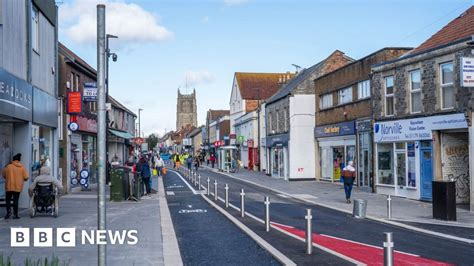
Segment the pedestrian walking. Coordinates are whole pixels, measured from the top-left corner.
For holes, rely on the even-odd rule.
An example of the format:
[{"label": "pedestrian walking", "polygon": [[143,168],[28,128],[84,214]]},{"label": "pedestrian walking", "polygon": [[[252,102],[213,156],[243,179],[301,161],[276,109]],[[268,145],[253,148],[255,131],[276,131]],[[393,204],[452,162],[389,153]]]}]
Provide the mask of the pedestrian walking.
[{"label": "pedestrian walking", "polygon": [[194,159],[194,164],[195,170],[197,173],[200,165],[200,157],[198,156],[197,155]]},{"label": "pedestrian walking", "polygon": [[143,181],[145,185],[146,193],[147,195],[151,194],[151,174],[149,162],[143,156],[142,158],[139,164],[140,164],[141,173],[140,171],[140,173]]},{"label": "pedestrian walking", "polygon": [[158,173],[158,176],[162,176],[162,169],[164,166],[164,162],[160,156],[161,155],[156,155],[155,158],[155,162],[154,166]]},{"label": "pedestrian walking", "polygon": [[189,155],[186,159],[186,161],[188,169],[192,170],[190,169],[192,169],[193,160],[193,156]]},{"label": "pedestrian walking", "polygon": [[[2,170],[2,175],[5,179],[6,203],[6,214],[5,219],[9,219],[11,216],[11,207],[13,207],[13,219],[19,219],[18,212],[18,203],[20,195],[23,189],[23,183],[29,179],[28,171],[25,168],[21,163],[21,152],[12,157],[13,160]],[[11,206],[11,202],[13,199],[13,206]]]},{"label": "pedestrian walking", "polygon": [[210,159],[211,165],[213,169],[216,161],[216,158],[214,154],[211,154]]},{"label": "pedestrian walking", "polygon": [[355,170],[353,161],[349,161],[347,166],[343,168],[342,175],[342,176],[344,180],[344,187],[346,198],[346,203],[351,203],[351,194],[355,177],[356,169]]}]

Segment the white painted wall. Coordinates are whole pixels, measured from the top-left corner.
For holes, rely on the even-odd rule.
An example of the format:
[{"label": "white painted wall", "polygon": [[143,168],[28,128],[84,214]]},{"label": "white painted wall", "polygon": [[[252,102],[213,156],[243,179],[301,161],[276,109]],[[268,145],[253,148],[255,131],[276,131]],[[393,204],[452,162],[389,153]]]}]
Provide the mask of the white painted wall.
[{"label": "white painted wall", "polygon": [[261,109],[260,114],[260,138],[259,142],[260,150],[260,159],[261,171],[265,172],[268,168],[267,163],[267,159],[266,138],[265,139],[266,133],[266,124],[265,107],[266,103],[262,103],[260,109]]},{"label": "white painted wall", "polygon": [[315,119],[314,115],[315,111],[315,95],[295,95],[290,98],[289,104],[290,122],[289,158],[289,179],[304,179],[315,178],[315,168],[314,133]]},{"label": "white painted wall", "polygon": [[235,130],[234,126],[235,124],[235,120],[244,114],[245,114],[245,100],[242,99],[238,85],[238,84],[236,79],[234,75],[233,87],[232,88],[231,96],[229,104],[230,116],[230,132],[231,134],[235,134]]}]

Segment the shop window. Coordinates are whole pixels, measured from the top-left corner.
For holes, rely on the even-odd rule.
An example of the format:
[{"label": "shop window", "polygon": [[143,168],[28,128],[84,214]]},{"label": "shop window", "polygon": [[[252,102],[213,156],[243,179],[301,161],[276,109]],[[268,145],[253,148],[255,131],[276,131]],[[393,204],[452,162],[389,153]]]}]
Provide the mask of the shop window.
[{"label": "shop window", "polygon": [[453,66],[452,62],[448,62],[440,65],[440,75],[441,93],[442,105],[442,109],[449,109],[454,108],[455,102],[454,90],[453,81]]},{"label": "shop window", "polygon": [[393,151],[393,144],[378,144],[377,147],[378,169],[378,183],[388,185],[394,185],[394,178],[393,157],[392,159]]},{"label": "shop window", "polygon": [[347,103],[352,102],[352,87],[347,87],[349,88],[345,88],[338,91],[338,103],[339,105]]},{"label": "shop window", "polygon": [[51,129],[47,127],[37,126],[32,126],[32,143],[33,157],[32,164],[33,176],[39,175],[39,169],[43,166],[47,166],[52,167],[52,148],[53,143],[52,138],[53,137]]},{"label": "shop window", "polygon": [[358,99],[362,99],[369,98],[371,95],[370,84],[370,80],[364,80],[366,81],[359,82],[358,85]]},{"label": "shop window", "polygon": [[419,68],[418,70],[410,71],[410,109],[411,113],[418,113],[422,111],[421,86],[421,76]]},{"label": "shop window", "polygon": [[385,115],[388,116],[393,116],[394,114],[394,85],[393,76],[389,76],[385,78]]},{"label": "shop window", "polygon": [[415,143],[413,142],[408,142],[407,145],[407,174],[408,178],[406,186],[410,187],[416,187],[416,169],[415,150]]}]

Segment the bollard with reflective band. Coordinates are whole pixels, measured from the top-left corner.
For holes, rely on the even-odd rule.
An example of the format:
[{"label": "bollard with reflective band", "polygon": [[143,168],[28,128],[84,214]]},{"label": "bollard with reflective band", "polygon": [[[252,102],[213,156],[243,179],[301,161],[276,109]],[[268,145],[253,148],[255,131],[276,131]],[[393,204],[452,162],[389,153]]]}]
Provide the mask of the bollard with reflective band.
[{"label": "bollard with reflective band", "polygon": [[269,232],[270,228],[270,201],[268,196],[266,196],[265,199],[264,203],[265,205],[265,224],[266,232]]},{"label": "bollard with reflective band", "polygon": [[384,248],[384,266],[393,266],[393,249],[394,245],[392,236],[392,232],[386,232],[384,233],[385,237],[385,241],[383,244]]},{"label": "bollard with reflective band", "polygon": [[307,212],[305,217],[306,221],[306,236],[305,234],[306,242],[306,254],[310,255],[311,253],[312,255],[312,220],[311,209],[307,209]]},{"label": "bollard with reflective band", "polygon": [[392,200],[390,195],[387,195],[387,217],[388,219],[392,219],[392,207],[391,202]]},{"label": "bollard with reflective band", "polygon": [[196,186],[197,184],[197,174],[198,173],[194,172],[193,181],[193,185]]},{"label": "bollard with reflective band", "polygon": [[229,206],[229,189],[228,184],[225,184],[225,207],[228,208]]},{"label": "bollard with reflective band", "polygon": [[218,200],[217,187],[217,182],[215,179],[214,186],[214,200],[217,201]]},{"label": "bollard with reflective band", "polygon": [[198,189],[200,192],[201,188],[201,177],[199,173],[198,178]]},{"label": "bollard with reflective band", "polygon": [[244,189],[241,189],[240,195],[241,199],[240,197],[241,208],[240,209],[241,213],[241,217],[245,217],[245,194]]},{"label": "bollard with reflective band", "polygon": [[207,181],[207,196],[210,196],[210,179],[208,176]]}]

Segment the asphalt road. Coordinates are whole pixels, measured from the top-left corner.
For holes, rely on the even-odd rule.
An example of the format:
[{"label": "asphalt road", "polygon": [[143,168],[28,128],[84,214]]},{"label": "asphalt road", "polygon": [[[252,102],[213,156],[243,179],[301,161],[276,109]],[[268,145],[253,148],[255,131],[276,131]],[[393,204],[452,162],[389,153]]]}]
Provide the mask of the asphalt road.
[{"label": "asphalt road", "polygon": [[169,171],[163,180],[167,195],[167,199],[183,262],[186,265],[281,265],[271,255],[260,247],[249,237],[225,217],[211,206],[198,194],[194,194],[180,178],[173,171]]},{"label": "asphalt road", "polygon": [[206,169],[200,169],[204,181],[207,177],[211,177],[211,191],[214,191],[213,181],[218,180],[218,196],[224,198],[224,184],[229,184],[229,201],[236,206],[240,206],[240,189],[244,188],[246,195],[246,211],[263,219],[264,215],[264,206],[263,202],[264,196],[269,196],[271,201],[271,221],[293,227],[287,230],[296,233],[304,231],[305,225],[304,216],[307,208],[312,209],[313,217],[313,231],[318,242],[326,245],[331,249],[364,263],[377,264],[382,263],[381,248],[383,244],[384,232],[393,232],[395,250],[410,254],[395,253],[395,258],[400,263],[412,263],[419,264],[444,263],[460,265],[474,265],[474,246],[412,231],[389,225],[365,219],[356,219],[345,213],[306,203],[278,194],[266,189],[246,183]]}]

